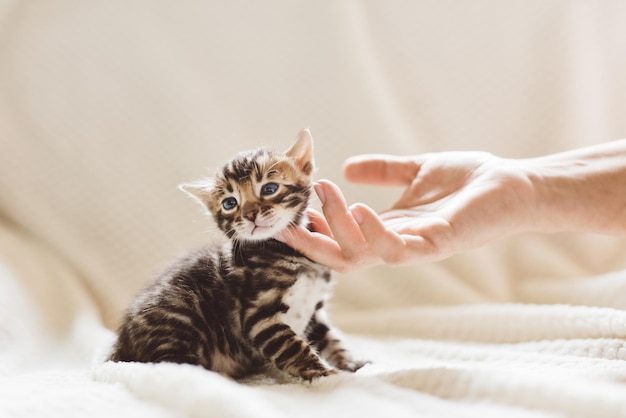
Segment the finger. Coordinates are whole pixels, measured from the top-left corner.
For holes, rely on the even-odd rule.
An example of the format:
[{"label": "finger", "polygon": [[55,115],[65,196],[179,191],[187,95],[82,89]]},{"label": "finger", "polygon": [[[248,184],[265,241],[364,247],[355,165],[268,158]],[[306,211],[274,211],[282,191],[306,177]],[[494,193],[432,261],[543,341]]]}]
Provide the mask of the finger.
[{"label": "finger", "polygon": [[415,178],[420,169],[422,158],[418,157],[405,157],[377,154],[371,154],[352,157],[346,160],[343,167],[343,172],[346,179],[352,182],[376,185],[409,185]]},{"label": "finger", "polygon": [[345,199],[338,186],[331,182],[326,180],[321,180],[316,187],[323,203],[322,209],[333,236],[342,249],[347,258],[356,262],[362,262],[370,253],[367,243],[362,235],[358,224],[347,206]]},{"label": "finger", "polygon": [[[439,247],[435,245],[435,241],[413,229],[398,230],[391,228],[388,221],[383,222],[376,212],[364,205],[360,204],[352,208],[353,215],[359,224],[363,235],[371,248],[387,265],[404,265],[418,262],[431,261],[441,258],[441,252]],[[407,223],[406,219],[402,223]]]},{"label": "finger", "polygon": [[346,272],[350,270],[355,266],[347,259],[338,243],[326,235],[310,231],[302,227],[290,227],[277,234],[274,238],[288,245],[308,258],[339,272]]},{"label": "finger", "polygon": [[386,228],[377,214],[370,208],[365,205],[357,204],[351,208],[354,217],[357,221],[364,237],[373,251],[387,264],[402,264],[407,256],[405,243],[401,236],[394,231]]},{"label": "finger", "polygon": [[322,214],[317,211],[313,209],[307,210],[307,215],[310,222],[309,227],[310,230],[316,232],[332,237],[332,232],[326,220]]}]

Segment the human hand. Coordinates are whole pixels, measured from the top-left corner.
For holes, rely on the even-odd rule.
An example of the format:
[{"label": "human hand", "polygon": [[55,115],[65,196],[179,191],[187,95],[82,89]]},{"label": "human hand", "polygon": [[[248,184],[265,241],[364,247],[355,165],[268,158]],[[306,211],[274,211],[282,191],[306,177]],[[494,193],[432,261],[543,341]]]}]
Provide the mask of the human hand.
[{"label": "human hand", "polygon": [[348,207],[340,189],[333,183],[323,180],[314,186],[322,204],[323,215],[315,211],[310,211],[311,231],[301,227],[289,229],[276,237],[312,259],[339,271],[346,271],[382,264],[400,265],[443,259],[455,253],[475,248],[511,234],[533,228],[534,188],[517,160],[507,160],[482,152],[444,152],[407,157],[398,157],[383,155],[365,155],[349,159],[344,166],[344,175],[350,181],[374,185],[407,187],[401,197],[390,209],[378,214],[362,203]]}]

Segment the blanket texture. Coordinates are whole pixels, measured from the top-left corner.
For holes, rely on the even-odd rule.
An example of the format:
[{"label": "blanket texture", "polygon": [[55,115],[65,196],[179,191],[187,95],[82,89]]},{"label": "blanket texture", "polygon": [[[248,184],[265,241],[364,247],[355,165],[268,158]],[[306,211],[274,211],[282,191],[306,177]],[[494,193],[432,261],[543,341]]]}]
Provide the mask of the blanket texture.
[{"label": "blanket texture", "polygon": [[[512,303],[388,308],[334,311],[335,323],[348,333],[347,339],[354,352],[372,362],[354,374],[343,373],[309,383],[290,381],[276,382],[260,378],[239,383],[192,365],[115,363],[103,362],[115,335],[104,327],[86,292],[67,265],[46,256],[46,249],[6,227],[0,235],[4,257],[0,277],[0,398],[0,416],[15,417],[55,416],[238,417],[310,416],[356,414],[370,416],[524,416],[626,417],[626,313],[621,306],[598,308],[614,298],[615,283],[626,284],[626,271],[573,282],[569,291],[561,287],[561,297],[581,301],[581,288],[594,287],[583,305]],[[42,316],[45,306],[29,288],[50,286],[51,277],[58,277],[51,289],[63,303]],[[62,321],[63,327],[53,326],[50,321],[60,321],[52,312],[72,318]],[[17,269],[33,259],[39,260],[38,267]]]},{"label": "blanket texture", "polygon": [[448,150],[484,150],[504,157],[525,158],[626,137],[626,3],[619,0],[436,1],[408,0],[266,1],[66,0],[44,1],[0,0],[0,417],[391,417],[626,417],[626,237],[524,234],[441,262],[400,268],[380,267],[339,276],[329,315],[358,357],[372,362],[354,374],[343,373],[309,383],[259,378],[240,383],[189,365],[109,363],[105,361],[125,306],[155,271],[177,255],[211,239],[209,220],[175,186],[206,175],[206,167],[217,167],[237,152],[265,144],[285,149],[301,128],[310,127],[315,139],[316,178],[329,178],[340,185],[350,203],[362,201],[378,210],[387,209],[402,190],[351,185],[342,180],[341,166],[346,157],[362,153],[408,154]]}]

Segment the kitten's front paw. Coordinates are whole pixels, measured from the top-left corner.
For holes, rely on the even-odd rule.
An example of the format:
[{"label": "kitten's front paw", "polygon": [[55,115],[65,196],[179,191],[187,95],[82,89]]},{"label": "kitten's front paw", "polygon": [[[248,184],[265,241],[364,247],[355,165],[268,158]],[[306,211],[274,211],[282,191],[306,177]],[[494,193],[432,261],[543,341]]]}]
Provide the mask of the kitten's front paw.
[{"label": "kitten's front paw", "polygon": [[300,377],[305,380],[310,382],[315,379],[332,375],[340,373],[334,369],[319,369],[316,368],[312,369],[300,370]]},{"label": "kitten's front paw", "polygon": [[339,362],[341,363],[334,365],[339,369],[345,371],[351,372],[355,372],[367,364],[371,364],[371,361],[363,361],[359,360],[345,359],[346,360]]}]

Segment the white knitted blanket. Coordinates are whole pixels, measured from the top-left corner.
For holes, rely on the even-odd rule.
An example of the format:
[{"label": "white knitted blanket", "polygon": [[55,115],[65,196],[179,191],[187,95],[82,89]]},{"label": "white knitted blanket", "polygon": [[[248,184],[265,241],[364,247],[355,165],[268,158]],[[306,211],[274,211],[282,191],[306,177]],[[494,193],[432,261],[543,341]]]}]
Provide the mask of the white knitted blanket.
[{"label": "white knitted blanket", "polygon": [[[309,383],[260,380],[238,383],[195,366],[167,364],[106,363],[101,361],[114,335],[101,325],[94,310],[86,304],[63,337],[53,336],[46,329],[46,319],[36,317],[37,308],[7,267],[0,270],[0,416],[5,417],[209,417],[237,417],[402,416],[465,417],[487,416],[626,417],[626,312],[622,309],[567,305],[505,304],[480,304],[438,307],[389,308],[338,313],[335,322],[350,333],[346,336],[353,352],[373,362],[354,374],[343,373]],[[621,273],[593,279],[600,285],[618,280],[626,284],[626,274]],[[65,301],[76,305],[76,299]]]}]

